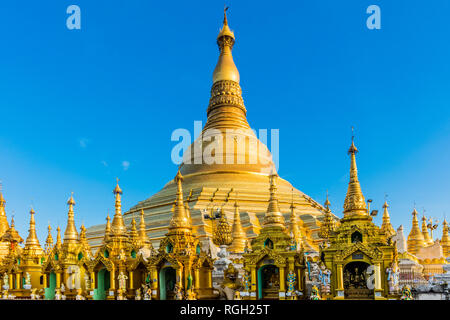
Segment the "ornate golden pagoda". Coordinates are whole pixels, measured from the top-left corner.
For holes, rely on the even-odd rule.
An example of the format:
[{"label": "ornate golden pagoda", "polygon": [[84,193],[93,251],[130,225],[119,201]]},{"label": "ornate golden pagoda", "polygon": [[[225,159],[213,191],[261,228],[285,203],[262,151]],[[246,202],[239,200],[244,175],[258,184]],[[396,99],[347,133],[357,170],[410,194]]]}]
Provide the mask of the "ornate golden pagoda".
[{"label": "ornate golden pagoda", "polygon": [[153,297],[161,300],[172,299],[208,299],[214,297],[212,283],[212,279],[213,259],[202,250],[198,238],[192,234],[192,226],[186,212],[183,200],[183,193],[182,186],[183,176],[179,170],[174,180],[177,187],[176,199],[167,235],[161,241],[157,254],[149,259],[149,268],[151,273]]},{"label": "ornate golden pagoda", "polygon": [[213,241],[215,245],[222,246],[227,246],[231,244],[233,240],[232,235],[232,230],[229,224],[223,211],[221,208],[220,213],[220,217],[215,230],[214,233]]},{"label": "ornate golden pagoda", "polygon": [[[254,238],[251,245],[252,249],[243,255],[245,269],[250,279],[251,287],[245,299],[279,299],[283,300],[287,297],[293,297],[296,291],[304,291],[304,267],[305,263],[302,248],[297,247],[295,240],[288,235],[283,218],[278,205],[278,200],[276,192],[276,173],[270,176],[270,198],[267,210],[263,220],[263,226],[258,236]],[[293,279],[292,285],[288,290],[286,286],[288,276]]]},{"label": "ornate golden pagoda", "polygon": [[418,219],[417,217],[418,213],[415,207],[412,213],[413,217],[412,222],[412,227],[410,232],[408,236],[407,242],[408,252],[414,255],[418,252],[419,248],[421,248],[425,246],[424,237],[419,227]]},{"label": "ornate golden pagoda", "polygon": [[450,255],[450,245],[449,230],[447,222],[445,218],[443,222],[442,237],[440,243],[442,247],[444,256],[447,257]]},{"label": "ornate golden pagoda", "polygon": [[[233,212],[238,193],[241,216],[241,222],[245,227],[246,236],[253,239],[259,233],[269,197],[267,177],[276,170],[270,153],[265,145],[258,139],[248,123],[246,117],[247,111],[243,101],[239,73],[232,56],[232,50],[236,40],[225,14],[223,25],[217,38],[217,42],[220,52],[217,64],[213,73],[211,95],[207,112],[207,121],[200,136],[185,153],[180,171],[184,178],[185,197],[190,194],[188,203],[192,225],[203,245],[209,245],[213,236],[213,227],[210,220],[204,219],[204,212],[223,207],[224,212]],[[170,180],[158,193],[132,207],[124,216],[125,224],[130,225],[132,215],[144,210],[146,219],[153,221],[147,232],[155,248],[168,231],[170,221],[169,217],[177,191],[177,185]],[[318,250],[317,243],[321,241],[317,233],[325,211],[321,205],[294,187],[294,202],[300,222],[309,231],[305,235],[314,250]],[[287,219],[290,213],[292,184],[280,178],[278,182],[278,193],[280,212]],[[94,249],[101,245],[104,235],[105,225],[88,228],[88,238]],[[219,147],[213,141],[216,136],[224,137]],[[213,155],[214,161],[210,163],[205,155],[209,152]]]},{"label": "ornate golden pagoda", "polygon": [[352,143],[349,149],[348,153],[351,159],[350,172],[350,181],[349,181],[347,193],[344,204],[344,217],[347,217],[351,215],[357,215],[368,216],[367,208],[364,196],[363,196],[358,178],[358,175],[356,161],[356,155],[358,151],[354,143],[354,140],[352,136]]},{"label": "ornate golden pagoda", "polygon": [[358,178],[356,163],[356,156],[357,150],[352,137],[352,143],[348,153],[351,159],[350,172],[350,181],[344,205],[344,215],[335,231],[330,233],[328,241],[329,245],[322,248],[320,256],[327,269],[331,270],[331,296],[335,299],[384,299],[390,296],[389,288],[385,270],[397,263],[396,248],[388,239],[384,231],[373,223],[367,209]]},{"label": "ornate golden pagoda", "polygon": [[[29,232],[23,249],[16,259],[16,268],[9,271],[14,273],[15,279],[15,290],[12,290],[16,296],[26,296],[30,294],[30,288],[43,289],[45,284],[41,281],[42,271],[42,265],[45,259],[45,255],[37,237],[36,231],[35,212],[33,208],[31,208],[30,213]],[[11,272],[10,277],[14,277]]]},{"label": "ornate golden pagoda", "polygon": [[327,193],[326,200],[324,204],[326,211],[324,219],[320,227],[319,235],[324,239],[328,239],[331,233],[335,231],[336,227],[336,222],[332,214],[330,209],[329,209],[331,204],[328,198],[328,191]]},{"label": "ornate golden pagoda", "polygon": [[391,238],[392,236],[396,234],[396,233],[390,221],[390,218],[388,210],[389,206],[387,202],[386,200],[383,206],[384,211],[383,212],[382,223],[381,230],[386,234],[387,238]]},{"label": "ornate golden pagoda", "polygon": [[67,202],[69,207],[67,217],[67,224],[65,229],[63,242],[61,244],[61,234],[59,226],[56,245],[51,247],[53,241],[51,233],[51,227],[49,226],[46,244],[46,249],[51,248],[47,255],[43,268],[45,288],[45,295],[46,299],[54,299],[56,292],[63,293],[60,291],[64,288],[64,295],[70,300],[74,299],[81,289],[84,293],[91,288],[86,288],[85,282],[80,280],[89,276],[89,268],[91,253],[85,237],[85,228],[79,236],[75,223],[75,215],[74,211],[75,201],[72,193]]}]

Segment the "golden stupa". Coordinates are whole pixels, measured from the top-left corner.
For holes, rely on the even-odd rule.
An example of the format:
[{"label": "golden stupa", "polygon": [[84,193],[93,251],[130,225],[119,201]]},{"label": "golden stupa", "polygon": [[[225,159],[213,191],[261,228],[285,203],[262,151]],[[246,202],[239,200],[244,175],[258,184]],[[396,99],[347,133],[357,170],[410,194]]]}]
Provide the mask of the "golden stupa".
[{"label": "golden stupa", "polygon": [[[217,220],[204,218],[223,211],[228,221],[233,224],[236,203],[239,207],[241,224],[248,238],[254,238],[259,232],[269,199],[269,175],[276,173],[271,153],[265,145],[259,140],[251,129],[246,117],[247,112],[242,96],[239,72],[233,60],[232,51],[235,40],[234,33],[230,30],[225,12],[222,28],[217,38],[220,54],[213,75],[213,81],[207,114],[207,121],[200,136],[185,153],[179,169],[184,178],[183,189],[185,202],[191,218],[193,229],[204,244],[212,241]],[[278,178],[278,192],[280,210],[288,223],[292,205],[296,207],[300,226],[308,236],[308,247],[318,251],[318,232],[326,210],[323,206],[292,186],[288,181]],[[124,216],[125,223],[129,228],[133,215],[144,210],[148,234],[155,248],[167,232],[173,209],[177,191],[177,185],[171,179],[158,193],[132,207]],[[93,248],[100,247],[105,227],[98,225],[88,229],[88,237]],[[208,159],[205,154],[212,155]]]}]

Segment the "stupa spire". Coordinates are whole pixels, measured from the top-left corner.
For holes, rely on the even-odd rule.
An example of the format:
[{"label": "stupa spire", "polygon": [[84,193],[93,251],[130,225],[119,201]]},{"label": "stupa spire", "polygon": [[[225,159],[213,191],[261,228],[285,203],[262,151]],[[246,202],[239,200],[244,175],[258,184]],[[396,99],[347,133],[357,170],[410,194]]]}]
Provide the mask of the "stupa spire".
[{"label": "stupa spire", "polygon": [[142,208],[140,214],[139,233],[139,240],[142,247],[148,246],[150,243],[150,241],[148,237],[146,232],[146,228],[144,215],[144,211]]},{"label": "stupa spire", "polygon": [[270,181],[270,185],[269,189],[270,193],[269,205],[263,221],[263,226],[275,226],[280,227],[285,231],[285,225],[284,218],[279,208],[278,203],[278,199],[276,193],[277,188],[276,185],[276,180],[278,176],[276,173],[272,173],[269,177]]},{"label": "stupa spire", "polygon": [[6,202],[3,196],[2,189],[2,185],[0,181],[0,236],[4,234],[9,228],[9,227],[6,214],[5,207]]},{"label": "stupa spire", "polygon": [[302,235],[301,230],[299,224],[299,220],[295,210],[296,208],[294,204],[293,195],[293,188],[292,190],[291,203],[290,210],[291,208],[289,224],[288,233],[292,235],[297,245],[297,248],[300,248],[301,244]]},{"label": "stupa spire", "polygon": [[449,230],[447,221],[444,218],[442,232],[442,237],[440,243],[442,247],[444,256],[447,257],[450,255],[450,247]]},{"label": "stupa spire", "polygon": [[360,184],[358,178],[358,174],[356,162],[356,155],[358,151],[354,143],[354,135],[352,135],[352,143],[348,151],[351,160],[350,169],[350,179],[348,187],[347,193],[344,204],[344,217],[352,215],[368,215],[365,199],[362,193]]},{"label": "stupa spire", "polygon": [[110,219],[109,212],[108,212],[106,220],[107,220],[107,222],[105,226],[104,241],[107,241],[111,235],[111,223]]},{"label": "stupa spire", "polygon": [[74,243],[77,242],[78,238],[78,233],[75,224],[74,214],[74,210],[75,202],[73,196],[73,192],[72,192],[70,197],[67,202],[67,204],[69,207],[68,213],[68,217],[66,229],[64,235],[64,242],[70,242]]},{"label": "stupa spire", "polygon": [[138,241],[138,233],[136,225],[136,220],[135,222],[134,215],[132,218],[130,232],[129,231],[130,240],[135,243],[139,242]]},{"label": "stupa spire", "polygon": [[30,212],[29,233],[27,238],[26,241],[24,249],[27,250],[31,250],[35,252],[35,253],[39,253],[39,251],[42,251],[36,232],[36,228],[35,219],[34,214],[35,216],[35,212],[33,208],[32,209],[31,207]]},{"label": "stupa spire", "polygon": [[412,222],[412,227],[407,240],[408,252],[413,253],[411,254],[416,254],[420,248],[425,246],[424,239],[423,235],[419,227],[418,217],[417,219],[418,213],[415,207],[412,213],[413,217]]},{"label": "stupa spire", "polygon": [[111,227],[111,231],[113,235],[126,235],[126,227],[124,222],[123,219],[121,207],[121,199],[122,191],[119,185],[119,180],[117,177],[117,183],[115,188],[113,192],[115,196],[115,214],[113,218]]},{"label": "stupa spire", "polygon": [[241,222],[239,208],[237,201],[235,201],[234,208],[234,213],[232,229],[232,242],[228,249],[229,252],[238,253],[242,253],[246,250],[245,249],[247,238],[245,231],[243,229]]},{"label": "stupa spire", "polygon": [[62,246],[61,231],[61,229],[58,225],[57,230],[57,239],[55,245],[56,248],[61,248]]},{"label": "stupa spire", "polygon": [[239,84],[240,78],[239,73],[237,68],[234,63],[232,55],[232,50],[235,40],[234,33],[229,29],[228,22],[226,12],[228,10],[228,6],[224,10],[224,17],[222,29],[221,29],[217,38],[217,43],[220,50],[220,54],[219,59],[213,74],[213,84],[219,81],[228,80],[233,81]]},{"label": "stupa spire", "polygon": [[389,206],[387,202],[386,200],[383,206],[384,211],[383,212],[382,223],[381,230],[385,233],[388,238],[392,236],[396,233],[390,221],[390,216],[388,210]]},{"label": "stupa spire", "polygon": [[51,225],[49,223],[48,228],[48,234],[46,239],[45,248],[45,252],[48,253],[50,252],[53,247],[53,239],[51,231],[52,231]]},{"label": "stupa spire", "polygon": [[422,232],[424,239],[425,245],[430,245],[434,243],[434,242],[430,235],[428,231],[427,220],[427,219],[424,215],[422,218]]},{"label": "stupa spire", "polygon": [[177,186],[177,190],[175,204],[172,218],[169,226],[169,230],[178,229],[183,229],[189,233],[191,229],[191,225],[187,216],[185,210],[183,199],[183,194],[182,185],[183,177],[179,169],[174,179]]}]

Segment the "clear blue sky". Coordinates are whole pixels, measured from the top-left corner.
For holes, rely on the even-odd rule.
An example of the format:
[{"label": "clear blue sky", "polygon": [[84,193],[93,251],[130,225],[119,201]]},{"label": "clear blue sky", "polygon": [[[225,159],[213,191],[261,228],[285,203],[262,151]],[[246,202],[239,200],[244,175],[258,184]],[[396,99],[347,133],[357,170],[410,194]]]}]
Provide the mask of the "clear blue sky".
[{"label": "clear blue sky", "polygon": [[[9,219],[14,209],[17,227],[25,239],[27,234],[30,204],[34,205],[41,244],[45,241],[47,222],[65,227],[69,193],[74,191],[77,228],[83,220],[87,226],[104,222],[107,211],[113,212],[113,190],[116,176],[120,176],[125,210],[158,191],[177,171],[169,155],[175,143],[170,141],[171,132],[178,127],[193,130],[194,119],[205,122],[213,69],[219,55],[215,40],[222,21],[223,1],[83,1],[46,1],[34,2],[0,2],[0,116],[0,178],[3,182]],[[229,1],[229,22],[237,37],[233,55],[240,74],[249,121],[253,128],[280,129],[280,175],[322,204],[328,188],[333,211],[340,216],[348,182],[349,159],[346,153],[350,143],[350,127],[355,125],[360,179],[365,197],[374,199],[373,208],[380,209],[387,192],[394,228],[403,223],[408,234],[414,200],[419,211],[425,208],[428,214],[441,220],[445,212],[450,216],[449,184],[450,136],[450,51],[448,15],[450,4],[448,0],[418,1],[347,0],[343,1],[235,1]],[[366,8],[372,4],[380,5],[382,13],[382,30],[366,29]],[[80,5],[82,18],[81,30],[67,30],[65,9],[72,4]],[[126,171],[124,161],[130,163]]]}]

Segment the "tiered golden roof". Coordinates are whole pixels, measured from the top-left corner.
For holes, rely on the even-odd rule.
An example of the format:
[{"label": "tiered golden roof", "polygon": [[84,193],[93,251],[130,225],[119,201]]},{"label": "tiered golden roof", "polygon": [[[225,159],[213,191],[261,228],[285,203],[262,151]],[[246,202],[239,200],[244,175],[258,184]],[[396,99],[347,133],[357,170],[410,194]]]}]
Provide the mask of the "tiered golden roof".
[{"label": "tiered golden roof", "polygon": [[1,236],[1,241],[9,242],[13,244],[14,243],[15,244],[22,243],[23,241],[22,237],[20,236],[18,232],[15,228],[14,217],[12,217],[10,226],[6,232]]},{"label": "tiered golden roof", "polygon": [[324,239],[328,239],[330,235],[334,231],[336,227],[336,223],[334,219],[333,218],[330,208],[331,203],[330,202],[328,197],[328,193],[327,191],[326,200],[324,204],[326,211],[324,218],[320,227],[319,235]]},{"label": "tiered golden roof", "polygon": [[51,250],[53,247],[53,239],[51,231],[52,229],[50,223],[48,226],[48,234],[46,239],[45,248],[45,253],[48,254]]},{"label": "tiered golden roof", "polygon": [[129,233],[130,240],[134,245],[138,246],[139,244],[139,240],[138,233],[136,225],[136,222],[133,216],[131,223],[131,227]]}]

